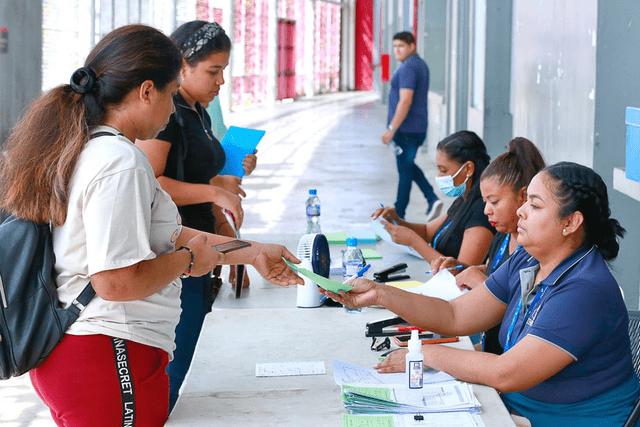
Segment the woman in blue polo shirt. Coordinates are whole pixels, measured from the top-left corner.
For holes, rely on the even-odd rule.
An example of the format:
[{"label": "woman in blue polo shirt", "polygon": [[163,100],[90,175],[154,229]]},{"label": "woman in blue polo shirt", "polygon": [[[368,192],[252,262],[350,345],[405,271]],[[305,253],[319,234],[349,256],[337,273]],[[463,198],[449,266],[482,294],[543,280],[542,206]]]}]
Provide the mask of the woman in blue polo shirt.
[{"label": "woman in blue polo shirt", "polygon": [[[501,355],[463,350],[442,346],[424,346],[425,364],[448,373],[463,381],[488,385],[500,391],[504,402],[511,410],[528,418],[534,426],[619,426],[624,423],[640,393],[640,386],[632,366],[627,311],[616,281],[610,273],[606,262],[615,259],[619,249],[618,240],[625,231],[616,220],[611,218],[606,187],[599,175],[589,168],[573,163],[563,162],[544,169],[534,177],[528,188],[526,202],[518,211],[518,242],[523,247],[481,285],[452,302],[424,297],[362,279],[351,282],[356,288],[349,293],[327,294],[345,305],[355,308],[374,304],[386,307],[416,326],[449,335],[471,335],[502,322],[499,337],[505,352]],[[392,352],[391,357],[376,366],[379,372],[393,372],[404,370],[404,366]]]}]

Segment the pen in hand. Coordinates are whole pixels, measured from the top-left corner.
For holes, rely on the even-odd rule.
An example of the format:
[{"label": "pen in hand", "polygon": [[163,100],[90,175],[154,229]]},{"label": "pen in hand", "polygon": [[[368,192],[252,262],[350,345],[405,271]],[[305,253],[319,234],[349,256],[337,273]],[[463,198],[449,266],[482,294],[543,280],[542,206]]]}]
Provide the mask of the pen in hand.
[{"label": "pen in hand", "polygon": [[[391,218],[388,221],[395,225],[399,225],[397,221],[395,219]],[[381,202],[380,205],[383,210],[385,207]],[[386,221],[386,218],[382,218],[385,219]]]},{"label": "pen in hand", "polygon": [[[465,267],[462,265],[457,265],[457,266],[445,268],[444,270],[452,271],[455,270],[463,269]],[[425,274],[434,274],[434,271],[432,270],[430,271],[425,272]]]}]

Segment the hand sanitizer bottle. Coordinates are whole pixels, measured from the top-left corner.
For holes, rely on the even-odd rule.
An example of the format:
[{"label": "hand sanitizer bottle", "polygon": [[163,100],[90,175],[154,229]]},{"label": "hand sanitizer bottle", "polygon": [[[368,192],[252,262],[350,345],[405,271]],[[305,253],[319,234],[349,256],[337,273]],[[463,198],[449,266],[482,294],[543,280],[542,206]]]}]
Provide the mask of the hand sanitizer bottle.
[{"label": "hand sanitizer bottle", "polygon": [[423,368],[424,356],[421,352],[421,348],[422,346],[418,330],[411,330],[411,337],[408,343],[408,348],[409,352],[406,355],[406,378],[405,382],[408,387],[408,396],[410,401],[418,402],[423,399]]}]

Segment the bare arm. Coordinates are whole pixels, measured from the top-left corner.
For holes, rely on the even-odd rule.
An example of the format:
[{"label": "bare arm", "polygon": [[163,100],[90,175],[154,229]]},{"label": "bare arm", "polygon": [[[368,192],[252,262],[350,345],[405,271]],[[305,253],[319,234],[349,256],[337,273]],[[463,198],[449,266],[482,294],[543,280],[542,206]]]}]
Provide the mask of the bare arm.
[{"label": "bare arm", "polygon": [[[182,274],[187,272],[191,261],[191,253],[187,250],[181,250],[168,254],[162,255],[154,259],[142,261],[127,267],[99,272],[91,275],[91,282],[97,294],[103,299],[113,301],[129,301],[143,299],[159,291]],[[224,255],[214,252],[204,235],[200,235],[186,242],[199,262],[192,269],[193,276],[199,276],[211,270],[219,263],[224,260]]]},{"label": "bare arm", "polygon": [[489,353],[456,349],[443,346],[431,346],[425,350],[427,354],[425,361],[428,365],[445,372],[463,381],[488,385],[503,393],[513,392],[525,390],[534,386],[554,375],[575,360],[569,354],[557,347],[533,336],[526,336],[508,351],[499,356]]},{"label": "bare arm", "polygon": [[478,265],[484,262],[487,256],[493,237],[493,233],[485,227],[479,226],[466,229],[463,235],[463,239],[458,258],[461,263],[468,265]]},{"label": "bare arm", "polygon": [[[412,104],[414,93],[413,89],[402,88],[399,92],[400,98],[392,119],[390,124],[396,131],[406,118]],[[395,134],[395,131],[387,130],[382,134],[382,140],[384,144],[388,145]]]},{"label": "bare arm", "polygon": [[390,124],[394,129],[398,129],[399,126],[403,123],[407,116],[412,104],[413,100],[414,92],[412,89],[402,88],[399,92],[399,101],[396,108],[395,112]]},{"label": "bare arm", "polygon": [[418,295],[390,286],[374,282],[367,279],[357,279],[349,282],[355,288],[346,293],[341,290],[339,294],[323,291],[326,295],[351,308],[356,308],[374,305],[380,305],[395,313],[412,325],[444,335],[469,335],[478,333],[500,323],[506,310],[506,305],[494,297],[485,286],[479,286],[467,293],[451,301]]},{"label": "bare arm", "polygon": [[[572,362],[573,358],[566,352],[551,344],[532,336],[526,336],[511,349],[507,352],[499,356],[494,354],[436,345],[422,345],[422,352],[425,357],[425,364],[450,374],[460,380],[472,383],[488,385],[504,393],[522,391],[538,384],[554,375]],[[375,366],[379,373],[402,372],[406,369],[404,357],[407,351],[397,351]]]},{"label": "bare arm", "polygon": [[[282,245],[264,243],[249,241],[251,246],[227,253],[219,262],[219,264],[228,264],[232,265],[243,264],[251,265],[268,281],[276,285],[285,286],[299,284],[303,283],[302,279],[284,262],[283,258],[295,264],[301,262]],[[237,239],[203,232],[193,229],[184,226],[180,235],[176,243],[176,248],[183,245],[197,235],[203,235],[207,237],[208,244],[215,245]],[[195,265],[199,261],[195,259]]]}]

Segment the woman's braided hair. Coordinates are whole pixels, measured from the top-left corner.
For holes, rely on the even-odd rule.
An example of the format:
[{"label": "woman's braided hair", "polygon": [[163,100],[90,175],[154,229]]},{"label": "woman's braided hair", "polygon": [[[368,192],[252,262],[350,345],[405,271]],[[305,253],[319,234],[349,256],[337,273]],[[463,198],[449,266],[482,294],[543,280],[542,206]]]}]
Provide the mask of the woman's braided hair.
[{"label": "woman's braided hair", "polygon": [[543,169],[551,178],[556,187],[551,189],[558,201],[560,207],[559,216],[564,218],[577,211],[581,212],[584,218],[583,224],[587,243],[597,246],[604,259],[608,261],[615,259],[619,250],[618,238],[623,237],[625,230],[616,219],[610,218],[611,212],[609,206],[607,188],[601,177],[590,168],[571,162],[560,162]]}]

